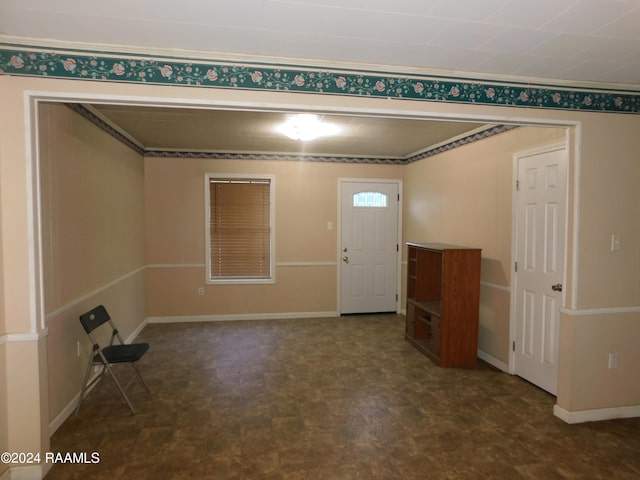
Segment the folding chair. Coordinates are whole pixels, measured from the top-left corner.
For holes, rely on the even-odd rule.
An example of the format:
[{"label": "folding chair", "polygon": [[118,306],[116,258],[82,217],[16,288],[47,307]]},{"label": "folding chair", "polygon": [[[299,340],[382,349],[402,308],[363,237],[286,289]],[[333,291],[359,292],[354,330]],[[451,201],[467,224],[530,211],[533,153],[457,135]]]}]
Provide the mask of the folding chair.
[{"label": "folding chair", "polygon": [[[104,374],[108,372],[131,410],[132,414],[136,413],[134,408],[125,391],[137,375],[146,391],[150,393],[135,364],[139,360],[140,360],[149,348],[149,343],[125,344],[106,309],[102,304],[83,314],[79,318],[82,325],[93,345],[92,351],[84,377],[82,389],[75,414],[79,413],[81,404],[88,390],[100,380]],[[121,363],[132,363],[135,373],[123,388],[115,375],[111,365]],[[108,322],[112,331],[109,345],[103,348],[99,344],[92,332]],[[101,371],[93,380],[89,381],[92,367],[101,367]],[[119,344],[113,344],[117,337]]]}]

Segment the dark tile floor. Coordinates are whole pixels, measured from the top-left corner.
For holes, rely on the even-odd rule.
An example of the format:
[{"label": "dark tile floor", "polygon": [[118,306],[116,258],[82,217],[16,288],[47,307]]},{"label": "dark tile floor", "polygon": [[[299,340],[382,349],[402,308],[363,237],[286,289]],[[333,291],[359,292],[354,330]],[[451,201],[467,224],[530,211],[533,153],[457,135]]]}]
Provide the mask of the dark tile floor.
[{"label": "dark tile floor", "polygon": [[315,319],[163,325],[147,325],[138,340],[150,342],[151,348],[139,366],[153,394],[147,394],[139,385],[131,388],[131,398],[139,413],[133,417],[107,377],[84,403],[80,415],[70,417],[52,437],[52,451],[100,453],[99,464],[58,464],[48,473],[46,480],[78,478],[101,479],[353,479],[640,479],[640,418],[569,426],[551,414],[555,398],[518,378],[482,365],[474,369],[439,369],[403,340],[403,317],[391,315]]}]

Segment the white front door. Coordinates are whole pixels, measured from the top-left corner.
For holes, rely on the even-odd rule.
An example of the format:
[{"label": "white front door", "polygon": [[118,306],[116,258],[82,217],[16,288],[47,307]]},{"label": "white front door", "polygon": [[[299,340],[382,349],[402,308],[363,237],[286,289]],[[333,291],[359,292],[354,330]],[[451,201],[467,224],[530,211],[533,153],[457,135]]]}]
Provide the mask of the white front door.
[{"label": "white front door", "polygon": [[567,156],[565,147],[517,157],[516,247],[515,301],[514,373],[553,394],[557,394],[558,362],[559,309],[562,303],[562,285],[564,273],[566,191],[567,185]]},{"label": "white front door", "polygon": [[340,313],[396,312],[397,299],[397,271],[399,250],[398,233],[399,183],[379,182],[357,182],[343,181],[341,190],[340,303]]}]

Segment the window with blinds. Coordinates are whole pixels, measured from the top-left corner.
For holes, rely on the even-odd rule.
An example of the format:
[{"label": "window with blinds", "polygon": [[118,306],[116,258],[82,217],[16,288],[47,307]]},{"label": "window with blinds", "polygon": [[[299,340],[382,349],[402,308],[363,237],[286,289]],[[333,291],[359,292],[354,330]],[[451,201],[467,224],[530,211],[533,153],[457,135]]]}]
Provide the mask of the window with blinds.
[{"label": "window with blinds", "polygon": [[245,177],[241,178],[216,176],[209,174],[207,178],[208,208],[208,260],[210,281],[241,280],[270,280],[272,276],[272,260],[273,242],[271,225],[272,221],[272,178],[256,177]]}]

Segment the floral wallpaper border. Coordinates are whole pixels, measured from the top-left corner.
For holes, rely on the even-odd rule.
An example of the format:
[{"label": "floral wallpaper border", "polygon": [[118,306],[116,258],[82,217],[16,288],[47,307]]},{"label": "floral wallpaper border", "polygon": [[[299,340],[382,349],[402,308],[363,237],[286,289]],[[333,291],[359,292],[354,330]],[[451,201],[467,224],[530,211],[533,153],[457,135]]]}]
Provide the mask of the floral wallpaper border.
[{"label": "floral wallpaper border", "polygon": [[451,150],[455,148],[517,128],[517,125],[497,125],[456,140],[407,158],[396,158],[331,156],[282,154],[256,154],[215,152],[154,150],[148,150],[137,144],[97,116],[90,110],[81,104],[75,103],[66,103],[68,107],[88,120],[139,154],[146,157],[167,158],[229,159],[236,160],[265,160],[300,161],[330,163],[338,163],[403,165]]},{"label": "floral wallpaper border", "polygon": [[151,58],[133,54],[99,53],[46,49],[0,44],[0,74],[116,82],[140,83],[208,88],[230,88],[373,97],[549,109],[561,109],[640,114],[640,92],[587,89],[544,85],[510,84],[492,81],[435,77],[405,76],[387,73],[352,71],[336,71],[306,67],[267,65],[244,65],[233,63]]}]

